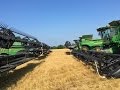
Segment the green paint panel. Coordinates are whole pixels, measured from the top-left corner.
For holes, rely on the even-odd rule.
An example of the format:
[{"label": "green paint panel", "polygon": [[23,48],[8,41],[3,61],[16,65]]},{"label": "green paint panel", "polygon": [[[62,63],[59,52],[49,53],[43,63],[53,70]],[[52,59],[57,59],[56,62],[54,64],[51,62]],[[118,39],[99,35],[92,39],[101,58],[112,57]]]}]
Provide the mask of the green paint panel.
[{"label": "green paint panel", "polygon": [[25,49],[22,45],[22,43],[18,42],[14,42],[13,46],[9,49],[0,48],[0,54],[6,54],[11,55],[15,55],[20,51]]}]

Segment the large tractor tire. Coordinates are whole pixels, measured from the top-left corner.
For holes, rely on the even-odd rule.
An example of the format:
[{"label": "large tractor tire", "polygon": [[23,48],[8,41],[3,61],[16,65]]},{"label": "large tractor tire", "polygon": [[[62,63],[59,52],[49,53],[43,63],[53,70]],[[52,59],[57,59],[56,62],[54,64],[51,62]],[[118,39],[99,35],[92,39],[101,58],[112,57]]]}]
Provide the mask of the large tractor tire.
[{"label": "large tractor tire", "polygon": [[95,47],[95,51],[100,52],[101,50],[101,48],[99,47]]},{"label": "large tractor tire", "polygon": [[82,50],[84,51],[88,51],[89,49],[89,47],[87,46],[82,46]]}]

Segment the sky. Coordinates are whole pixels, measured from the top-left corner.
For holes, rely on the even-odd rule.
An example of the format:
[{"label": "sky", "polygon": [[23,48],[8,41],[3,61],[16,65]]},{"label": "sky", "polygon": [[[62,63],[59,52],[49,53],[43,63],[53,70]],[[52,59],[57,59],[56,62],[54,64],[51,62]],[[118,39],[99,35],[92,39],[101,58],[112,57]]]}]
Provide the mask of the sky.
[{"label": "sky", "polygon": [[29,34],[37,38],[42,42],[44,42],[51,46],[62,44],[64,44],[66,40],[67,41],[72,41],[75,39],[79,39],[77,38],[84,34],[93,34],[94,36],[94,38],[98,38],[98,34],[96,30],[99,27],[105,26],[110,22],[113,20],[119,20],[120,18],[120,0],[0,0],[0,22],[4,23],[21,31]]}]

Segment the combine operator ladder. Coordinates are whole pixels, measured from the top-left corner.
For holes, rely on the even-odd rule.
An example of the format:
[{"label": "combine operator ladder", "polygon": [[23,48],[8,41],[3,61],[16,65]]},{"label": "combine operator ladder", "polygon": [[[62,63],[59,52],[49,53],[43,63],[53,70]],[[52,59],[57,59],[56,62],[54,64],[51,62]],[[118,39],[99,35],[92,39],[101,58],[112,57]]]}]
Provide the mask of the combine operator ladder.
[{"label": "combine operator ladder", "polygon": [[45,45],[42,45],[42,43],[38,41],[35,37],[28,35],[17,30],[10,28],[5,27],[7,26],[1,25],[0,26],[0,74],[2,74],[2,73],[13,69],[17,66],[26,62],[32,59],[37,57],[43,53],[42,49],[41,48]]}]

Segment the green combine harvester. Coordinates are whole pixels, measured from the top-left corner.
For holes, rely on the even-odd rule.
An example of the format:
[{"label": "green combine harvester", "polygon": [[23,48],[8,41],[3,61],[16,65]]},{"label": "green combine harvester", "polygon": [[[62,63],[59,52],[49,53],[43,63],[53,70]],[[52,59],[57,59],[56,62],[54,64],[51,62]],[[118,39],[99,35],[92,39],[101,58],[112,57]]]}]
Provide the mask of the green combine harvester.
[{"label": "green combine harvester", "polygon": [[101,49],[102,47],[103,40],[99,39],[93,39],[93,35],[82,35],[84,36],[80,37],[79,42],[79,48],[82,50],[97,50],[97,51]]},{"label": "green combine harvester", "polygon": [[48,54],[50,50],[50,46],[47,45],[47,44],[40,42],[34,37],[27,34],[21,32],[17,30],[12,29],[2,25],[0,25],[0,75],[5,72],[7,72],[16,68],[17,66],[22,64],[28,61],[33,59],[34,58],[39,57],[41,55],[46,55]]},{"label": "green combine harvester", "polygon": [[101,39],[92,40],[94,39],[92,39],[92,35],[83,35],[83,36],[78,39],[80,40],[74,40],[76,45],[75,46],[77,46],[77,50],[76,51],[76,47],[73,49],[72,54],[76,57],[80,59],[87,64],[92,65],[93,67],[100,76],[110,77],[114,77],[116,78],[120,77],[120,20],[116,20],[118,21],[113,21],[109,23],[109,25],[97,29],[98,32],[101,37]]}]

